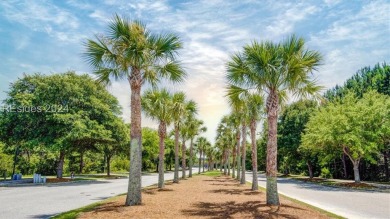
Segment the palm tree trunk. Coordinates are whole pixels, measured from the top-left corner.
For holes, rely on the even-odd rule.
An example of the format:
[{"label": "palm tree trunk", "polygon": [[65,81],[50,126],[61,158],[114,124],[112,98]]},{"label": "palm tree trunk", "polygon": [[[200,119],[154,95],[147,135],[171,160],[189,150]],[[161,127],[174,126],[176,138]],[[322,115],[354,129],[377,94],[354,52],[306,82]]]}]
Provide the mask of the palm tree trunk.
[{"label": "palm tree trunk", "polygon": [[189,165],[189,177],[192,177],[192,173],[193,161],[193,138],[191,138],[190,141],[190,150]]},{"label": "palm tree trunk", "polygon": [[185,179],[186,177],[186,151],[185,140],[186,139],[182,138],[182,179]]},{"label": "palm tree trunk", "polygon": [[227,160],[228,172],[229,177],[230,175],[230,168],[231,170],[230,163],[230,153],[228,150],[227,156]]},{"label": "palm tree trunk", "polygon": [[202,173],[201,172],[201,164],[202,154],[202,150],[200,150],[199,153],[200,153],[199,160],[199,165],[198,174]]},{"label": "palm tree trunk", "polygon": [[130,142],[130,167],[129,176],[128,191],[126,200],[125,205],[130,206],[135,205],[139,205],[142,203],[141,186],[142,153],[142,140],[141,117],[141,87],[142,81],[140,69],[132,68],[131,77],[130,75],[128,79],[130,84],[131,90],[131,119]]},{"label": "palm tree trunk", "polygon": [[203,157],[202,164],[203,162],[202,169],[203,174],[205,171],[205,153],[203,153]]},{"label": "palm tree trunk", "polygon": [[178,125],[175,124],[175,165],[174,174],[174,178],[173,182],[175,183],[179,183],[179,129]]},{"label": "palm tree trunk", "polygon": [[223,158],[224,166],[224,175],[227,175],[227,158],[226,153],[227,155],[226,148],[223,153],[224,159]]},{"label": "palm tree trunk", "polygon": [[236,159],[237,169],[237,174],[236,179],[239,180],[241,179],[240,168],[241,170],[241,165],[240,148],[240,131],[238,130],[236,134],[236,141],[237,139],[236,145],[237,143],[236,147],[237,155]]},{"label": "palm tree trunk", "polygon": [[267,189],[266,193],[267,199],[267,205],[280,205],[277,187],[277,130],[278,108],[279,98],[277,93],[275,90],[271,90],[267,99],[266,107],[267,109],[268,131],[267,154],[267,160],[266,175],[267,181],[266,185]]},{"label": "palm tree trunk", "polygon": [[[236,178],[235,170],[236,166],[236,153],[237,151],[235,150],[235,146],[233,146],[233,152],[232,157],[233,155],[232,168],[232,177],[235,178]],[[237,171],[239,171],[238,169]]]},{"label": "palm tree trunk", "polygon": [[258,190],[258,181],[257,168],[258,170],[257,163],[257,154],[256,135],[256,120],[252,119],[251,123],[250,124],[251,139],[252,149],[252,190],[254,191]]},{"label": "palm tree trunk", "polygon": [[242,126],[242,163],[241,172],[242,170],[240,184],[244,184],[247,182],[245,182],[246,162],[246,139],[247,127],[245,121]]},{"label": "palm tree trunk", "polygon": [[166,125],[165,123],[160,121],[159,128],[159,145],[159,160],[158,167],[159,177],[158,184],[158,188],[164,188],[164,161],[165,147],[164,142],[166,134]]}]

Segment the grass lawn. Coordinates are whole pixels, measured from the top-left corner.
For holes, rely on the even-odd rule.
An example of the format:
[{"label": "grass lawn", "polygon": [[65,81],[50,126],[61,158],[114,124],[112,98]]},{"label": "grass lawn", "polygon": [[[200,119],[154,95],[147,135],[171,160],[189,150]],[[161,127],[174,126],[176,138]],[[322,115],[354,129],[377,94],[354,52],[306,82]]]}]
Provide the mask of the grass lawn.
[{"label": "grass lawn", "polygon": [[143,204],[139,206],[124,206],[126,196],[122,195],[78,209],[64,213],[53,218],[69,219],[72,218],[341,218],[336,215],[327,212],[313,207],[290,198],[280,196],[281,204],[280,208],[271,208],[265,204],[266,196],[264,190],[251,191],[250,185],[240,185],[238,181],[230,177],[224,176],[218,171],[213,171],[195,175],[192,179],[180,181],[179,185],[171,182],[167,182],[165,188],[161,190],[154,186],[143,189]]}]

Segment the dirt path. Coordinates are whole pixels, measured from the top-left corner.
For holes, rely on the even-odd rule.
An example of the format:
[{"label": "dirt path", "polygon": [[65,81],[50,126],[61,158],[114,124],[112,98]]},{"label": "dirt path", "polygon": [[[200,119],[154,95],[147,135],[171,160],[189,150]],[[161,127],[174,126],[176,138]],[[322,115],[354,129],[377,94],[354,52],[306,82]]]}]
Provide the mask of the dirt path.
[{"label": "dirt path", "polygon": [[178,184],[168,183],[165,189],[161,190],[154,188],[148,189],[143,192],[143,205],[139,206],[127,207],[123,206],[125,200],[124,196],[118,198],[94,209],[94,211],[82,214],[79,218],[179,218],[327,218],[327,216],[309,208],[292,202],[282,198],[281,201],[282,205],[278,211],[273,210],[265,204],[265,192],[261,191],[251,191],[249,185],[240,186],[237,181],[229,177],[219,176],[215,177],[205,176],[196,176],[191,179],[182,181]]}]

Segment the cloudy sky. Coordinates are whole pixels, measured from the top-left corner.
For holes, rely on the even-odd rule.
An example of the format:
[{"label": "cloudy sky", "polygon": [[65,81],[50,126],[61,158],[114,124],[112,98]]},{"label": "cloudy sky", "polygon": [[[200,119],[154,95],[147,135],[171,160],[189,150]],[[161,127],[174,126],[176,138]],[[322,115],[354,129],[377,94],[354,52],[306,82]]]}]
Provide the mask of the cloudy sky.
[{"label": "cloudy sky", "polygon": [[[324,57],[324,62],[316,75],[321,85],[329,88],[342,83],[359,69],[365,66],[372,66],[379,62],[390,62],[390,1],[362,0],[346,1],[338,0],[311,1],[235,0],[176,1],[120,0],[65,0],[61,1],[27,0],[23,1],[1,0],[0,8],[0,100],[4,99],[9,85],[24,73],[40,72],[46,74],[58,73],[73,70],[80,74],[91,72],[91,68],[82,60],[83,44],[87,38],[93,38],[94,34],[105,32],[107,23],[115,13],[144,21],[149,29],[154,32],[169,31],[178,34],[184,42],[184,47],[180,53],[180,58],[189,76],[185,82],[179,86],[166,85],[174,91],[182,90],[199,105],[199,117],[205,121],[209,131],[204,136],[214,139],[216,126],[222,115],[229,112],[224,96],[224,81],[225,66],[230,54],[237,51],[252,40],[272,40],[277,42],[294,33],[306,39],[308,48],[320,51]],[[124,119],[129,121],[130,88],[126,81],[117,81],[108,88],[119,100],[124,109]],[[156,127],[153,122],[145,119],[143,126]]]}]

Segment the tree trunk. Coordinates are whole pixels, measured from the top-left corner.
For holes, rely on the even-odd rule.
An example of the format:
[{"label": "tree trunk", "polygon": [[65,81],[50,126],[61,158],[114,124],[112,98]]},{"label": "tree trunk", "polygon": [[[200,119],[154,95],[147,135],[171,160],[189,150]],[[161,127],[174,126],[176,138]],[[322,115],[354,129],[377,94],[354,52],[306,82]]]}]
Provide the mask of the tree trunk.
[{"label": "tree trunk", "polygon": [[[230,163],[230,153],[228,150],[227,155],[227,162],[228,176],[230,176],[230,168],[231,170]],[[204,167],[203,165],[203,169],[204,171]]]},{"label": "tree trunk", "polygon": [[[236,161],[236,154],[237,152],[235,148],[235,144],[233,147],[232,159],[233,157],[232,164],[232,178],[236,178],[236,173],[235,173],[236,171],[235,170],[237,166]],[[237,171],[239,171],[238,169]]]},{"label": "tree trunk", "polygon": [[360,183],[360,178],[359,169],[360,159],[362,158],[354,159],[353,158],[349,152],[350,152],[350,149],[348,147],[344,146],[343,147],[343,151],[350,159],[353,164],[354,175],[354,179],[355,183]]},{"label": "tree trunk", "polygon": [[236,160],[237,170],[237,174],[236,179],[239,180],[241,179],[241,175],[240,173],[241,165],[240,148],[240,135],[241,135],[239,130],[237,130],[236,135],[236,149],[237,155]]},{"label": "tree trunk", "polygon": [[387,183],[389,180],[389,165],[388,161],[389,151],[387,151],[387,150],[383,152],[384,157],[384,161],[385,175],[385,179]]},{"label": "tree trunk", "polygon": [[177,124],[175,124],[175,165],[174,174],[174,178],[173,182],[175,183],[179,183],[179,128]]},{"label": "tree trunk", "polygon": [[142,79],[140,70],[132,67],[131,74],[128,79],[131,87],[131,119],[130,142],[130,164],[129,177],[128,190],[125,205],[129,206],[138,205],[142,204],[141,185],[142,157],[142,140],[141,117],[141,91]]},{"label": "tree trunk", "polygon": [[202,169],[203,174],[205,171],[205,153],[203,153],[203,157],[202,164],[203,162]]},{"label": "tree trunk", "polygon": [[201,172],[201,164],[202,154],[202,150],[200,150],[199,154],[200,152],[199,161],[199,165],[198,174],[202,173]]},{"label": "tree trunk", "polygon": [[268,128],[267,157],[266,177],[267,179],[266,187],[267,205],[274,205],[278,206],[280,205],[277,187],[277,130],[278,108],[279,98],[277,93],[275,90],[271,90],[267,99],[266,107],[267,112]]},{"label": "tree trunk", "polygon": [[80,159],[79,168],[79,172],[81,175],[83,170],[84,164],[83,158],[84,156],[84,151],[81,151],[80,154]]},{"label": "tree trunk", "polygon": [[63,176],[63,167],[64,163],[65,153],[62,149],[60,152],[58,165],[57,168],[57,178],[62,178]]},{"label": "tree trunk", "polygon": [[224,158],[223,160],[224,164],[224,175],[227,175],[227,162],[226,153],[227,153],[225,148],[224,152],[224,156],[223,154]]},{"label": "tree trunk", "polygon": [[241,172],[242,170],[240,184],[245,184],[246,182],[245,178],[246,170],[246,145],[247,127],[245,121],[242,126],[242,159],[242,167]]},{"label": "tree trunk", "polygon": [[160,140],[159,145],[159,162],[158,167],[159,177],[158,184],[158,188],[164,188],[164,161],[165,147],[164,142],[166,134],[166,125],[164,122],[160,121],[159,128],[159,136]]},{"label": "tree trunk", "polygon": [[359,169],[359,165],[360,161],[358,160],[354,161],[352,161],[353,165],[354,175],[354,179],[355,183],[360,183],[360,178]]},{"label": "tree trunk", "polygon": [[111,170],[110,165],[111,160],[111,156],[107,156],[106,159],[107,165],[106,163],[107,167],[107,176],[110,176],[111,171],[109,170]]},{"label": "tree trunk", "polygon": [[182,179],[185,179],[186,177],[186,151],[185,140],[186,139],[182,138]]},{"label": "tree trunk", "polygon": [[250,124],[251,139],[252,147],[252,185],[252,189],[253,191],[257,191],[258,189],[258,181],[257,168],[258,170],[257,163],[257,154],[256,135],[256,120],[253,119]]},{"label": "tree trunk", "polygon": [[190,141],[190,151],[189,166],[189,177],[192,177],[192,173],[193,161],[193,138],[191,138]]},{"label": "tree trunk", "polygon": [[347,179],[348,176],[347,171],[346,160],[346,156],[344,152],[342,156],[343,171],[343,176],[344,174],[343,178],[346,179]]},{"label": "tree trunk", "polygon": [[16,146],[15,151],[14,157],[13,168],[11,178],[12,179],[15,174],[16,170],[17,161],[18,161],[19,150],[19,146]]},{"label": "tree trunk", "polygon": [[309,178],[312,179],[313,177],[313,169],[312,165],[310,161],[307,161],[307,163],[309,174]]}]

